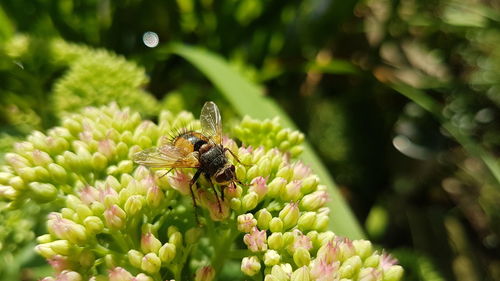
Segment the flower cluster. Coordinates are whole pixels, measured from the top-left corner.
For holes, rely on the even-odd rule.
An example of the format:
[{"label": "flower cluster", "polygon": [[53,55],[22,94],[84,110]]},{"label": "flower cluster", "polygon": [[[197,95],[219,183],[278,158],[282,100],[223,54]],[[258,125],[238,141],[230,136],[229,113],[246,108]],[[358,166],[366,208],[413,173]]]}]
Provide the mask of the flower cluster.
[{"label": "flower cluster", "polygon": [[[282,128],[273,120],[261,123],[247,118],[234,130],[244,145],[239,146],[231,139],[225,137],[222,144],[238,157],[238,161],[228,154],[229,161],[235,164],[237,178],[242,184],[217,186],[219,197],[205,179],[200,179],[193,198],[200,208],[194,209],[190,196],[189,183],[193,175],[193,169],[179,169],[167,174],[163,169],[154,170],[135,165],[131,159],[136,152],[159,145],[165,141],[163,137],[178,127],[199,128],[199,123],[191,114],[183,112],[176,116],[166,111],[160,114],[157,124],[142,120],[138,114],[112,106],[100,108],[86,108],[82,114],[75,114],[65,118],[63,124],[43,134],[39,132],[33,133],[26,141],[17,144],[14,152],[6,155],[7,163],[0,174],[0,198],[10,201],[11,209],[31,201],[49,204],[53,211],[47,215],[48,233],[38,237],[37,252],[49,261],[57,275],[44,280],[186,280],[212,280],[221,273],[224,265],[229,259],[240,259],[241,273],[262,280],[400,280],[403,269],[389,256],[373,250],[370,242],[363,240],[352,241],[338,237],[328,230],[329,210],[325,205],[328,199],[327,189],[305,164],[293,158],[301,152],[302,134]],[[224,200],[218,199],[224,191]],[[195,218],[197,213],[199,217],[199,225]]]},{"label": "flower cluster", "polygon": [[247,145],[257,147],[262,147],[266,149],[276,148],[283,152],[285,152],[293,157],[300,155],[303,149],[301,145],[304,139],[304,135],[298,131],[294,131],[288,128],[283,128],[279,121],[278,117],[271,119],[260,120],[252,119],[251,117],[245,116],[241,123],[233,129],[234,136],[243,141]]}]

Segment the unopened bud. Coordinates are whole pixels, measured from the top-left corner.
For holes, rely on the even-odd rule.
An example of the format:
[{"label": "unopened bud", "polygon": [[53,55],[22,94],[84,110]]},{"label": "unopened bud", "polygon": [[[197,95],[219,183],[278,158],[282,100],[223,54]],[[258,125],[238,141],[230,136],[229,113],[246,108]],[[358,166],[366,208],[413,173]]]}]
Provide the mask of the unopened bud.
[{"label": "unopened bud", "polygon": [[141,265],[141,269],[151,274],[157,273],[160,269],[161,265],[161,261],[159,257],[154,253],[147,253],[142,259]]},{"label": "unopened bud", "polygon": [[350,278],[354,277],[355,273],[359,270],[362,264],[362,262],[359,256],[353,256],[342,263],[341,267],[339,269],[339,273],[341,278]]},{"label": "unopened bud", "polygon": [[300,217],[298,221],[298,228],[302,231],[306,231],[314,228],[315,223],[316,219],[316,213],[314,212],[304,212]]},{"label": "unopened bud", "polygon": [[141,242],[141,249],[143,253],[148,253],[152,252],[153,253],[157,253],[161,246],[161,242],[150,232],[146,233],[147,234],[142,235]]},{"label": "unopened bud", "polygon": [[299,209],[297,203],[289,203],[285,205],[285,207],[280,211],[279,216],[279,217],[283,222],[283,226],[285,230],[294,227],[297,223],[299,216]]},{"label": "unopened bud", "polygon": [[57,189],[51,184],[45,183],[33,182],[29,184],[30,190],[32,191],[31,196],[32,198],[38,202],[42,203],[49,202],[55,199],[57,195]]},{"label": "unopened bud", "polygon": [[237,227],[240,232],[243,232],[248,233],[257,225],[257,221],[251,213],[246,213],[248,214],[239,215],[237,218]]},{"label": "unopened bud", "polygon": [[398,281],[402,279],[404,272],[403,268],[399,265],[394,265],[389,268],[389,269],[384,271],[384,281]]},{"label": "unopened bud", "polygon": [[301,267],[292,273],[290,280],[293,281],[307,281],[311,280],[310,278],[310,274],[309,270],[307,266],[303,266]]},{"label": "unopened bud", "polygon": [[241,271],[245,274],[249,276],[252,276],[256,274],[260,271],[261,265],[258,258],[256,256],[252,256],[250,257],[244,257],[242,260],[241,267]]},{"label": "unopened bud", "polygon": [[215,271],[213,267],[209,266],[205,266],[200,268],[196,271],[195,277],[195,281],[210,281],[214,280],[215,275]]},{"label": "unopened bud", "polygon": [[269,228],[271,231],[272,232],[282,232],[283,230],[283,222],[280,218],[274,217],[274,219],[273,217],[269,223]]},{"label": "unopened bud", "polygon": [[293,259],[295,263],[298,267],[305,266],[309,265],[311,259],[310,254],[308,250],[302,247],[298,247],[293,254]]},{"label": "unopened bud", "polygon": [[268,241],[268,245],[270,249],[278,250],[282,248],[284,244],[283,234],[279,232],[275,232],[270,235],[267,240]]},{"label": "unopened bud", "polygon": [[133,216],[140,212],[143,206],[143,196],[141,195],[131,195],[127,200],[124,206],[124,209],[127,214],[131,216]]},{"label": "unopened bud", "polygon": [[264,255],[264,264],[267,266],[273,266],[279,263],[281,259],[281,256],[274,250],[268,250]]},{"label": "unopened bud", "polygon": [[142,253],[136,250],[129,250],[128,254],[127,252],[128,259],[131,265],[137,268],[141,268],[142,259],[144,256]]},{"label": "unopened bud", "polygon": [[161,261],[165,263],[169,263],[175,258],[176,252],[176,247],[174,244],[170,243],[165,243],[159,250],[159,257]]},{"label": "unopened bud", "polygon": [[257,220],[257,224],[259,228],[259,229],[263,229],[265,230],[269,229],[269,224],[272,219],[272,214],[265,208],[260,210],[259,210],[256,215]]},{"label": "unopened bud", "polygon": [[245,195],[242,199],[242,209],[245,211],[249,211],[255,208],[257,205],[259,201],[258,196],[258,194],[254,192],[249,192],[249,193]]}]

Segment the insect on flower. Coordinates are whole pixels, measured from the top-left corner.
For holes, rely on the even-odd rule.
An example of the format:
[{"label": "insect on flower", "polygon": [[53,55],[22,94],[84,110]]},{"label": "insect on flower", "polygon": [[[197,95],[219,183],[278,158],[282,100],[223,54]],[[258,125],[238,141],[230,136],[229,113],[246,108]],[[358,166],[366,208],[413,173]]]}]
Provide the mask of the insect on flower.
[{"label": "insect on flower", "polygon": [[197,206],[196,201],[192,187],[201,175],[205,176],[215,194],[220,211],[222,212],[221,205],[218,194],[214,187],[213,182],[217,183],[221,188],[220,193],[220,197],[223,202],[224,198],[224,188],[229,185],[237,183],[242,184],[236,177],[235,166],[229,162],[225,153],[228,152],[240,163],[241,163],[237,157],[230,149],[226,148],[222,145],[222,128],[220,112],[217,106],[214,102],[209,101],[205,103],[201,111],[200,119],[201,125],[201,132],[191,131],[186,131],[182,132],[172,139],[170,143],[138,152],[133,156],[133,160],[137,163],[152,168],[198,168],[190,182],[189,187],[195,210]]}]

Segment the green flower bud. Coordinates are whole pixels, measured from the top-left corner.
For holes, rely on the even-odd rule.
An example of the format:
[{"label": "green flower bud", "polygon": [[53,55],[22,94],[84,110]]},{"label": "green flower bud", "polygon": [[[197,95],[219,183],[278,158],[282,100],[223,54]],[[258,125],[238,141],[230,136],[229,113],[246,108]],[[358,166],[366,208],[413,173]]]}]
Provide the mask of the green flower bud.
[{"label": "green flower bud", "polygon": [[369,267],[376,268],[379,264],[380,259],[380,255],[379,255],[375,253],[365,259],[363,264],[365,267]]},{"label": "green flower bud", "polygon": [[272,249],[276,250],[280,250],[284,245],[284,243],[283,234],[279,232],[275,232],[270,235],[267,240],[269,248]]},{"label": "green flower bud", "polygon": [[306,231],[314,228],[315,223],[316,219],[316,213],[314,212],[304,212],[300,217],[298,221],[298,228],[302,231]]},{"label": "green flower bud", "polygon": [[[274,280],[283,281],[287,281],[289,280],[289,276],[287,272],[287,271],[284,270],[282,266],[276,265],[274,265],[271,270],[271,275],[276,279]],[[290,269],[291,271],[291,266]]]},{"label": "green flower bud", "polygon": [[52,178],[56,183],[65,183],[67,179],[67,173],[65,169],[61,166],[57,164],[53,163],[52,163],[48,165],[48,171]]},{"label": "green flower bud", "polygon": [[143,253],[150,253],[148,252],[154,253],[158,253],[158,251],[162,245],[160,241],[150,232],[146,232],[148,233],[142,235],[141,240],[141,249]]},{"label": "green flower bud", "polygon": [[158,272],[160,270],[161,266],[161,261],[159,257],[154,253],[147,253],[142,259],[141,265],[141,269],[147,272],[147,273],[154,274]]},{"label": "green flower bud", "polygon": [[251,179],[255,178],[260,175],[259,172],[259,167],[256,165],[254,165],[247,169],[246,176],[246,178]]},{"label": "green flower bud", "polygon": [[127,254],[129,262],[131,265],[137,268],[141,268],[142,260],[144,256],[142,253],[136,250],[129,250]]},{"label": "green flower bud", "polygon": [[[236,165],[235,171],[236,175],[237,178],[241,180],[247,179],[247,174],[245,166],[241,165]],[[249,163],[247,162],[246,162],[242,159],[239,160],[243,162],[241,163]]]},{"label": "green flower bud", "polygon": [[[271,274],[267,274],[264,279],[264,281],[279,281],[279,279],[278,279],[272,275]],[[42,281],[44,281],[43,279]]]},{"label": "green flower bud", "polygon": [[19,175],[23,180],[25,182],[32,182],[36,180],[37,178],[37,176],[35,172],[35,169],[31,167],[24,167],[17,170],[17,171]]},{"label": "green flower bud", "polygon": [[91,250],[85,249],[80,253],[79,260],[80,265],[84,267],[85,268],[89,268],[93,266],[95,262],[95,256],[93,252]]},{"label": "green flower bud", "polygon": [[142,195],[133,195],[128,198],[124,206],[124,209],[127,214],[131,216],[133,216],[140,212],[143,206],[143,202],[144,198]]},{"label": "green flower bud", "polygon": [[175,232],[170,235],[169,236],[169,243],[170,243],[174,244],[177,248],[181,248],[182,246],[182,234],[179,232]]},{"label": "green flower bud", "polygon": [[281,256],[274,250],[267,250],[265,254],[264,255],[264,264],[267,266],[272,266],[276,265],[280,262],[281,258]]},{"label": "green flower bud", "polygon": [[259,228],[259,229],[263,229],[265,230],[269,229],[269,224],[272,219],[272,216],[270,212],[265,208],[260,210],[256,213],[257,220],[257,224]]},{"label": "green flower bud", "polygon": [[146,196],[146,202],[147,202],[149,206],[154,208],[159,207],[165,197],[165,196],[162,190],[156,185],[153,185],[148,188]]},{"label": "green flower bud", "polygon": [[123,159],[127,157],[128,155],[128,151],[129,149],[126,143],[122,142],[119,142],[116,147],[115,152],[116,154],[119,159]]},{"label": "green flower bud", "polygon": [[108,165],[108,160],[106,157],[106,156],[99,152],[95,152],[92,156],[91,164],[93,169],[97,171],[100,171],[105,170],[105,169]]},{"label": "green flower bud", "polygon": [[286,184],[284,189],[282,190],[284,191],[281,195],[281,199],[284,201],[298,201],[302,196],[301,190],[301,186],[302,182],[299,180],[294,180],[287,184]]},{"label": "green flower bud", "polygon": [[273,217],[269,223],[269,228],[271,231],[272,232],[282,232],[283,230],[283,225],[284,227],[283,221],[279,218],[275,217],[274,219]]},{"label": "green flower bud", "polygon": [[285,205],[285,206],[279,213],[279,217],[283,222],[283,229],[289,229],[295,226],[297,223],[299,216],[299,211],[298,204],[293,202]]},{"label": "green flower bud", "polygon": [[71,118],[65,118],[63,121],[63,127],[67,129],[71,132],[72,135],[77,135],[83,130],[82,125],[81,123]]},{"label": "green flower bud", "polygon": [[293,259],[295,263],[298,267],[305,266],[309,265],[311,259],[309,251],[302,247],[298,247],[293,254]]},{"label": "green flower bud", "polygon": [[256,256],[252,256],[250,257],[244,257],[242,260],[241,267],[241,271],[245,274],[249,276],[252,276],[256,274],[260,271],[261,267],[259,260]]},{"label": "green flower bud", "polygon": [[33,182],[28,185],[32,193],[30,193],[31,197],[38,202],[42,203],[49,202],[53,200],[57,197],[57,189],[51,184],[35,182]]},{"label": "green flower bud", "polygon": [[243,211],[249,211],[253,209],[257,206],[259,200],[258,199],[258,194],[255,192],[250,192],[244,196],[242,200],[242,207]]},{"label": "green flower bud", "polygon": [[302,180],[301,190],[302,194],[308,194],[314,191],[317,187],[319,183],[319,179],[317,175],[311,175]]},{"label": "green flower bud", "polygon": [[46,152],[36,149],[32,152],[32,156],[33,164],[37,166],[45,166],[53,162],[52,158]]},{"label": "green flower bud", "polygon": [[293,176],[293,169],[290,165],[286,165],[282,167],[281,167],[276,174],[276,177],[280,177],[286,180],[287,181],[291,180]]},{"label": "green flower bud", "polygon": [[42,256],[47,259],[49,259],[56,255],[56,252],[52,250],[52,248],[47,244],[40,244],[35,247],[35,251]]},{"label": "green flower bud", "polygon": [[187,245],[191,245],[197,243],[199,240],[203,232],[201,228],[197,227],[192,227],[186,231],[185,237],[186,243]]},{"label": "green flower bud", "polygon": [[70,254],[71,244],[66,240],[56,240],[49,243],[48,244],[54,252],[60,255],[68,256]]},{"label": "green flower bud", "polygon": [[319,208],[324,206],[328,199],[328,194],[326,191],[320,190],[304,196],[300,202],[300,207],[308,211],[313,211],[319,209]]},{"label": "green flower bud", "polygon": [[301,267],[292,273],[290,280],[293,281],[309,281],[310,279],[310,274],[309,270],[307,266],[303,266]]},{"label": "green flower bud", "polygon": [[48,243],[52,241],[51,235],[50,234],[46,234],[39,236],[36,238],[37,242],[37,243],[42,244]]},{"label": "green flower bud", "polygon": [[404,272],[403,268],[399,265],[393,265],[388,269],[384,271],[384,276],[383,280],[386,281],[398,281],[402,279]]},{"label": "green flower bud", "polygon": [[328,227],[329,221],[329,217],[326,215],[317,215],[313,227],[313,229],[320,231],[326,231]]},{"label": "green flower bud", "polygon": [[352,242],[355,249],[356,254],[362,258],[363,260],[370,256],[372,254],[373,250],[371,242],[367,240],[355,240]]},{"label": "green flower bud", "polygon": [[161,261],[165,263],[169,263],[175,258],[176,252],[176,247],[174,244],[170,243],[165,243],[159,250],[159,257]]},{"label": "green flower bud", "polygon": [[230,205],[231,209],[237,212],[239,212],[241,208],[241,206],[242,204],[240,199],[236,198],[231,198]]},{"label": "green flower bud", "polygon": [[7,185],[11,186],[13,188],[18,191],[21,191],[26,189],[27,187],[25,183],[21,177],[17,176],[10,178],[7,183]]},{"label": "green flower bud", "polygon": [[339,273],[341,278],[352,278],[361,267],[362,263],[362,262],[359,256],[353,256],[348,259],[343,263],[339,269]]},{"label": "green flower bud", "polygon": [[2,185],[0,185],[0,198],[4,197],[5,198],[12,201],[17,200],[15,199],[19,196],[19,192],[10,186]]}]

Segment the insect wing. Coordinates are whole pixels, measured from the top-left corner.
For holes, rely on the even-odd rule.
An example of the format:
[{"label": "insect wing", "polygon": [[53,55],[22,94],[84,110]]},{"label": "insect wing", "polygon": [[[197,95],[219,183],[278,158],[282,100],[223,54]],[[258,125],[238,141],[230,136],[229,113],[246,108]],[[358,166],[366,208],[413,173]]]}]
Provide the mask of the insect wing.
[{"label": "insect wing", "polygon": [[183,150],[171,145],[165,145],[157,148],[150,148],[134,154],[133,159],[136,163],[153,168],[192,168],[199,167],[199,162],[196,156],[196,152],[191,153],[187,153]]},{"label": "insect wing", "polygon": [[202,130],[202,134],[212,139],[216,144],[220,144],[222,140],[222,129],[221,118],[219,110],[217,106],[214,102],[209,101],[205,103],[202,109],[200,117],[201,126]]}]

